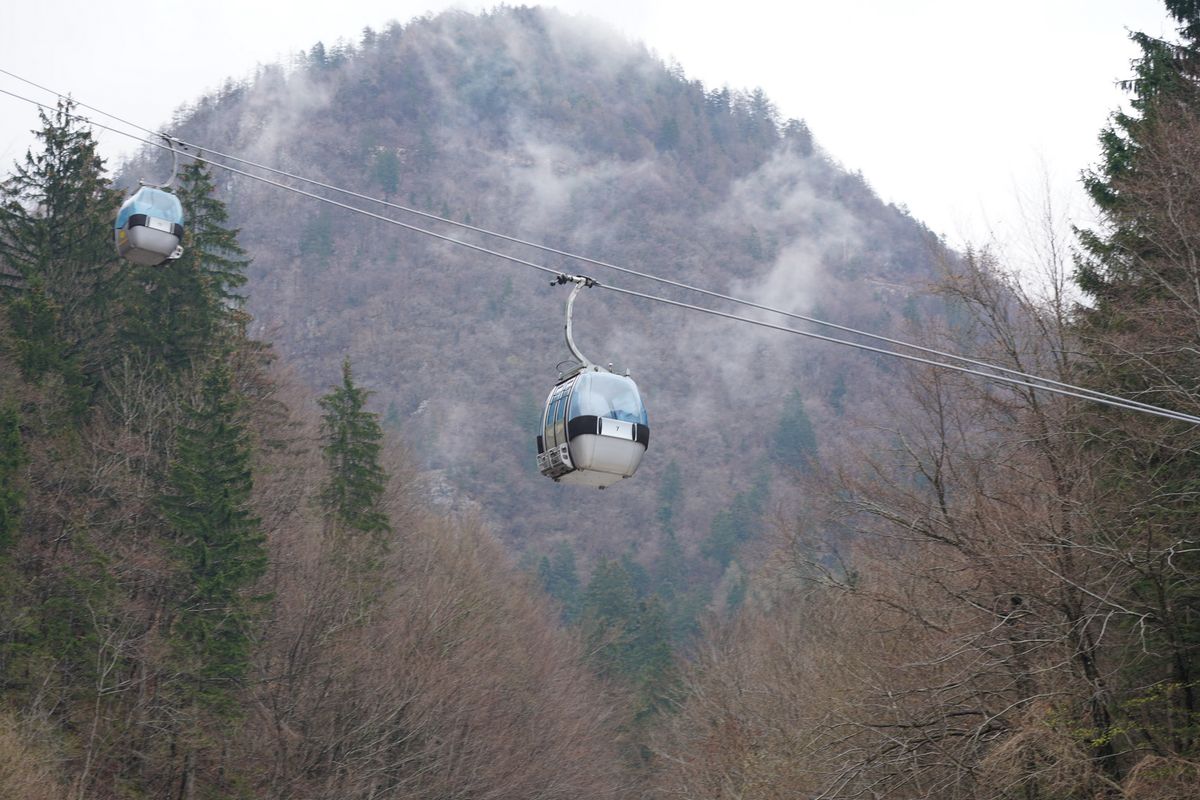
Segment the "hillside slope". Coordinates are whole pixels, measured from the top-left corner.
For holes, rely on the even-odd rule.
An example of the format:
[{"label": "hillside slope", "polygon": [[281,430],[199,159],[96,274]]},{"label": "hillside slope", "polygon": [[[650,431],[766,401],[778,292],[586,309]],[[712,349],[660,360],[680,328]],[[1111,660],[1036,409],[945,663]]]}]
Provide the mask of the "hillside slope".
[{"label": "hillside slope", "polygon": [[[176,131],[183,139],[432,213],[678,280],[886,333],[938,305],[920,296],[940,249],[935,236],[903,212],[878,200],[861,176],[845,172],[819,149],[803,121],[782,121],[764,94],[709,89],[594,23],[547,10],[518,8],[474,16],[453,12],[365,34],[357,46],[315,47],[289,68],[271,67],[181,112]],[[546,553],[554,541],[570,541],[585,564],[624,552],[651,566],[672,529],[696,571],[716,579],[732,555],[712,542],[737,496],[758,498],[753,518],[772,502],[770,489],[802,460],[776,445],[789,426],[811,421],[819,451],[836,450],[842,437],[866,435],[859,420],[878,419],[890,366],[855,353],[597,290],[586,292],[576,308],[577,342],[592,359],[629,368],[647,398],[654,440],[637,478],[602,493],[557,486],[536,473],[533,456],[534,422],[566,350],[561,338],[566,289],[549,287],[546,275],[235,176],[222,186],[253,262],[247,295],[261,335],[270,338],[315,388],[333,383],[343,356],[349,356],[377,406],[459,504],[476,505],[519,555]],[[652,294],[662,287],[389,211],[395,217],[561,269]],[[748,520],[734,520],[738,541],[749,537]]]}]

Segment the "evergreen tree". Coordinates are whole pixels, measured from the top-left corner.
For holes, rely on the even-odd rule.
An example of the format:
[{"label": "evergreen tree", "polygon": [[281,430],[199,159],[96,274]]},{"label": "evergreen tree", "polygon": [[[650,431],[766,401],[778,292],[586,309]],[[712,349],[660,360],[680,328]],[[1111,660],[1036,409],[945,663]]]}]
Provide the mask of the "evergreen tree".
[{"label": "evergreen tree", "polygon": [[700,551],[702,556],[716,561],[723,571],[735,557],[738,546],[752,537],[758,529],[762,511],[769,489],[769,478],[765,472],[760,474],[750,490],[737,493],[729,507],[716,513],[712,521],[709,535],[702,541]]},{"label": "evergreen tree", "polygon": [[375,158],[372,175],[374,180],[383,192],[385,198],[393,197],[399,192],[400,184],[401,167],[400,160],[394,149],[386,148],[380,151]]},{"label": "evergreen tree", "polygon": [[[1100,231],[1080,231],[1083,253],[1077,264],[1076,280],[1091,302],[1077,314],[1077,327],[1088,361],[1086,378],[1098,388],[1193,413],[1200,411],[1200,364],[1188,342],[1200,320],[1194,298],[1200,272],[1192,255],[1200,245],[1200,162],[1194,145],[1200,138],[1200,6],[1193,0],[1167,0],[1166,7],[1180,25],[1181,43],[1171,43],[1139,33],[1132,35],[1143,51],[1128,88],[1133,112],[1116,114],[1112,126],[1101,132],[1102,162],[1084,181],[1104,223]],[[1096,457],[1090,469],[1106,505],[1096,542],[1128,568],[1124,603],[1138,647],[1157,656],[1143,659],[1124,678],[1134,695],[1129,702],[1092,703],[1091,722],[1095,728],[1127,731],[1136,742],[1130,748],[1149,747],[1158,752],[1194,754],[1200,745],[1200,550],[1196,549],[1197,506],[1200,490],[1200,442],[1188,425],[1093,410],[1085,435]],[[1121,758],[1106,738],[1096,747],[1102,763],[1112,777],[1121,778]],[[1138,725],[1122,723],[1133,707],[1139,710]]]},{"label": "evergreen tree", "polygon": [[749,586],[749,581],[739,568],[733,580],[725,599],[725,609],[726,613],[731,614],[735,613],[744,603]]},{"label": "evergreen tree", "polygon": [[651,568],[651,580],[654,594],[661,601],[666,616],[671,641],[678,643],[688,642],[698,635],[698,620],[711,599],[712,587],[707,581],[689,579],[690,570],[687,557],[672,524],[664,523],[661,549]]},{"label": "evergreen tree", "polygon": [[539,563],[538,574],[543,590],[561,604],[563,620],[568,623],[572,623],[578,618],[580,598],[580,583],[577,571],[574,549],[569,542],[561,541],[556,546],[551,558],[543,556]]},{"label": "evergreen tree", "polygon": [[633,582],[624,566],[619,562],[604,560],[596,568],[584,594],[581,606],[581,629],[593,668],[603,678],[620,683],[632,690],[634,699],[631,734],[636,748],[633,761],[645,763],[651,754],[644,744],[648,724],[655,715],[666,707],[677,691],[679,678],[671,645],[671,627],[662,601],[656,596],[639,599]]},{"label": "evergreen tree", "polygon": [[300,255],[308,269],[316,270],[333,255],[333,244],[334,228],[332,216],[322,203],[322,207],[316,210],[305,226],[298,243]]},{"label": "evergreen tree", "polygon": [[21,472],[27,460],[20,432],[20,419],[16,408],[11,405],[0,406],[0,558],[15,539],[18,531],[24,498],[20,485]]},{"label": "evergreen tree", "polygon": [[250,262],[238,241],[240,229],[230,226],[227,208],[216,196],[216,188],[209,165],[196,160],[182,169],[177,194],[185,211],[186,225],[184,261],[191,261],[204,280],[209,295],[217,304],[213,311],[215,316],[236,320],[245,298],[238,292],[247,282],[245,271]]},{"label": "evergreen tree", "polygon": [[836,375],[829,396],[829,402],[830,406],[838,416],[843,416],[845,409],[845,400],[847,393],[847,387],[846,383],[845,372],[839,371]]},{"label": "evergreen tree", "polygon": [[234,711],[233,692],[249,666],[254,600],[246,594],[266,569],[265,539],[249,506],[252,483],[249,437],[237,417],[240,406],[231,388],[228,369],[220,362],[209,369],[179,433],[176,452],[159,505],[169,529],[170,549],[179,565],[175,618],[171,629],[172,647],[179,673],[174,685],[182,700],[223,714]]},{"label": "evergreen tree", "polygon": [[662,549],[653,567],[653,579],[658,592],[668,603],[678,594],[686,591],[686,557],[674,531],[668,528],[664,532]]},{"label": "evergreen tree", "polygon": [[817,445],[815,432],[805,409],[803,399],[798,390],[793,390],[785,401],[783,414],[777,427],[771,450],[771,454],[774,460],[781,464],[796,470],[807,470],[816,456]]},{"label": "evergreen tree", "polygon": [[680,471],[677,463],[673,459],[664,470],[662,480],[657,493],[659,504],[657,516],[664,531],[673,534],[676,505],[682,496],[682,483]]},{"label": "evergreen tree", "polygon": [[70,101],[61,101],[54,112],[41,112],[40,152],[29,151],[0,187],[0,287],[6,299],[14,338],[26,357],[36,350],[40,369],[65,369],[69,385],[82,375],[93,385],[104,366],[112,361],[112,326],[120,305],[114,301],[119,268],[112,241],[112,223],[120,198],[109,186],[93,134],[73,115]]},{"label": "evergreen tree", "polygon": [[91,393],[89,382],[82,370],[78,353],[64,347],[59,335],[59,309],[50,298],[39,276],[29,281],[23,292],[11,299],[7,309],[13,331],[12,348],[15,353],[17,366],[23,379],[35,384],[48,374],[58,375],[61,389],[51,398],[62,406],[71,417],[77,417],[85,411]]},{"label": "evergreen tree", "polygon": [[670,631],[664,606],[657,596],[639,599],[634,583],[623,564],[605,559],[598,565],[584,593],[581,606],[581,621],[583,633],[594,668],[601,676],[621,681],[636,689],[639,697],[638,712],[639,718],[659,708],[668,695],[667,687],[674,683],[674,658],[670,643]]},{"label": "evergreen tree", "polygon": [[636,666],[631,662],[630,643],[636,620],[637,596],[628,575],[619,563],[604,559],[596,567],[584,593],[581,605],[581,622],[587,647],[593,666],[601,676],[612,679],[627,678],[636,673]]},{"label": "evergreen tree", "polygon": [[1123,85],[1133,93],[1130,102],[1133,113],[1115,113],[1112,126],[1101,131],[1102,164],[1085,176],[1084,185],[1109,226],[1106,234],[1081,230],[1081,239],[1088,257],[1079,263],[1078,282],[1103,311],[1133,284],[1149,292],[1170,290],[1144,269],[1144,260],[1162,252],[1162,243],[1156,234],[1154,218],[1145,214],[1146,197],[1140,192],[1123,191],[1148,169],[1147,160],[1153,156],[1146,149],[1165,126],[1170,127],[1182,121],[1176,116],[1180,111],[1193,118],[1200,100],[1200,30],[1200,11],[1193,0],[1165,0],[1166,7],[1181,25],[1182,44],[1171,43],[1137,32],[1131,37],[1142,49],[1142,57],[1134,63],[1136,77]]},{"label": "evergreen tree", "polygon": [[639,603],[634,629],[631,633],[629,663],[634,672],[633,681],[638,693],[639,705],[636,711],[638,722],[643,722],[656,713],[665,709],[677,692],[679,676],[675,664],[667,613],[662,601],[656,596],[651,596]]},{"label": "evergreen tree", "polygon": [[366,411],[364,407],[370,393],[354,384],[349,358],[342,364],[342,383],[318,401],[324,412],[322,419],[322,446],[328,469],[328,479],[320,495],[321,506],[342,533],[352,531],[368,535],[378,546],[386,545],[386,537],[391,528],[383,503],[388,477],[379,460],[383,436],[377,414]]}]

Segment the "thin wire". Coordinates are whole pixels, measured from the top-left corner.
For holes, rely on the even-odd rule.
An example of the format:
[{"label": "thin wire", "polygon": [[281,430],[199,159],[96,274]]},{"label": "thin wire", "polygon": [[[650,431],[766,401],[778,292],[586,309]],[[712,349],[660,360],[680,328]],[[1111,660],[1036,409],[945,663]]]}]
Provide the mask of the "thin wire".
[{"label": "thin wire", "polygon": [[[202,154],[187,153],[188,157],[194,160],[214,166],[235,174],[255,180],[350,211],[357,213],[444,241],[525,266],[556,276],[562,274],[561,270],[542,265],[431,231],[300,189],[265,178],[210,159]],[[166,150],[172,150],[168,145],[141,137],[97,122],[81,115],[70,114],[69,116],[102,129],[125,136],[150,146]],[[1,93],[32,103],[44,109],[50,110],[48,106],[0,88]]]},{"label": "thin wire", "polygon": [[[601,267],[673,287],[866,338],[1017,377],[1049,387],[1053,386],[1151,411],[1160,407],[1140,401],[982,361],[966,356],[877,334],[710,290],[535,242],[522,239],[346,189],[181,140],[177,140],[183,146],[277,175],[414,215],[565,258]],[[168,136],[81,102],[71,101],[111,119],[157,137]],[[61,93],[4,69],[0,68],[0,73],[64,99],[70,99]]]},{"label": "thin wire", "polygon": [[78,100],[4,69],[0,67],[0,74],[6,75],[34,87],[53,95],[60,99],[68,100],[74,104],[93,111],[111,119],[154,136],[165,136],[166,134],[146,128],[134,122],[129,121]]},{"label": "thin wire", "polygon": [[[619,287],[595,282],[596,286],[621,294],[750,324],[765,328],[887,356],[971,375],[988,380],[1077,398],[1131,411],[1137,411],[1193,424],[1200,424],[1200,417],[1124,399],[1103,397],[1088,393],[1086,389],[1065,384],[1069,389],[1023,381],[1001,374],[990,374],[958,365],[946,363],[802,330]],[[188,154],[190,158],[266,184],[443,241],[556,276],[564,275],[562,271],[431,231],[250,173],[197,154]],[[171,149],[166,145],[102,124],[81,115],[69,114],[72,118],[160,149]],[[0,88],[1,93],[48,110],[54,110],[39,102]],[[984,367],[995,368],[985,363]]]},{"label": "thin wire", "polygon": [[[505,241],[586,264],[590,264],[687,291],[748,307],[836,330],[923,353],[968,364],[974,367],[980,367],[1049,386],[1056,386],[1150,410],[1156,408],[1151,404],[1085,387],[1066,383],[1062,381],[975,359],[971,357],[910,342],[844,325],[752,301],[656,275],[561,249],[462,222],[408,206],[381,199],[279,169],[190,143],[179,140],[180,144],[195,150],[202,150],[218,157],[290,179],[299,181],[350,197],[374,203],[413,215]],[[168,136],[162,132],[154,131],[80,101],[78,105],[156,137]],[[47,92],[57,97],[67,97],[59,92],[0,68],[0,73]]]},{"label": "thin wire", "polygon": [[910,354],[891,351],[865,344],[840,339],[809,331],[804,331],[756,319],[610,285],[597,283],[596,286],[618,293],[742,322],[770,329],[843,345],[865,351],[894,357],[912,362],[956,371],[980,377],[992,381],[1065,395],[1079,399],[1097,402],[1127,410],[1138,411],[1189,423],[1200,424],[1200,417],[1152,406],[1148,407],[1133,406],[1122,398],[1111,400],[1075,391],[1031,383],[1001,375],[991,374]]}]

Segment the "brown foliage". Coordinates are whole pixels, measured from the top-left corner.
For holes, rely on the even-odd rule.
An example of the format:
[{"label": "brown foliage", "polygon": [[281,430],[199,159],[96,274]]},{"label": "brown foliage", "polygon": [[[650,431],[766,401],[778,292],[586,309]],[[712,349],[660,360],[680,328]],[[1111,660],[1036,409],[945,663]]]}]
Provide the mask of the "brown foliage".
[{"label": "brown foliage", "polygon": [[[1110,524],[1115,495],[1094,473],[1098,455],[1080,431],[1095,421],[1089,409],[1021,387],[999,388],[933,372],[913,372],[910,403],[896,404],[886,430],[859,440],[864,446],[803,486],[804,496],[817,499],[797,524],[782,528],[776,559],[761,578],[758,605],[726,629],[716,630],[689,675],[690,695],[660,740],[662,793],[679,797],[825,797],[954,798],[1149,797],[1150,775],[1164,774],[1163,792],[1191,767],[1155,771],[1148,760],[1169,753],[1171,724],[1184,731],[1189,722],[1137,710],[1162,698],[1135,678],[1163,654],[1148,650],[1144,636],[1164,619],[1132,590],[1164,544]],[[1021,370],[1071,380],[1076,371],[1061,290],[1051,292],[1049,307],[1033,300],[986,262],[968,259],[968,270],[953,277],[945,289],[967,310],[969,325],[945,334],[990,346],[986,358]]]},{"label": "brown foliage", "polygon": [[1193,760],[1146,756],[1131,772],[1125,788],[1127,800],[1195,800],[1200,797],[1200,764]]},{"label": "brown foliage", "polygon": [[0,798],[10,798],[24,800],[65,800],[68,792],[59,782],[59,764],[31,742],[29,731],[22,728],[10,714],[0,712]]},{"label": "brown foliage", "polygon": [[[500,798],[616,797],[626,780],[617,756],[616,717],[581,661],[578,643],[557,628],[554,616],[523,577],[516,575],[496,541],[475,521],[445,519],[429,513],[418,475],[393,451],[387,506],[395,534],[386,553],[368,552],[371,543],[330,536],[312,510],[317,448],[309,446],[278,449],[259,466],[262,515],[274,555],[267,585],[273,598],[243,734],[260,793],[270,798],[465,797]],[[298,442],[314,442],[312,419],[294,429]]]},{"label": "brown foliage", "polygon": [[552,615],[534,599],[530,587],[519,583],[496,545],[476,525],[435,520],[411,521],[376,579],[367,587],[339,568],[344,556],[316,543],[311,559],[277,584],[277,612],[266,645],[254,716],[249,722],[258,762],[270,765],[267,797],[566,797],[615,795],[623,778],[617,762],[613,714],[599,701],[600,689],[580,665],[578,645],[555,628]]}]

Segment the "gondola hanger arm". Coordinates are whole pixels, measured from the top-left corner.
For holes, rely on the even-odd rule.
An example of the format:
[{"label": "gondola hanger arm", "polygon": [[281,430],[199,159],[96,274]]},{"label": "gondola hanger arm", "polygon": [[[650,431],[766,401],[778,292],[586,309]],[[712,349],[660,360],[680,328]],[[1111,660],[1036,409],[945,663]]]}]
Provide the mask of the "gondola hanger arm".
[{"label": "gondola hanger arm", "polygon": [[162,138],[170,150],[172,155],[172,167],[170,175],[166,182],[159,184],[151,183],[143,180],[139,180],[139,186],[144,186],[159,189],[168,190],[172,186],[177,174],[179,159],[179,151],[176,147],[177,144],[181,144],[178,140],[164,134]]},{"label": "gondola hanger arm", "polygon": [[587,276],[576,276],[564,274],[559,274],[552,285],[560,285],[568,283],[575,284],[568,298],[566,309],[565,336],[568,348],[571,353],[582,365],[585,371],[598,371],[600,368],[584,356],[580,351],[574,341],[572,333],[572,324],[573,306],[578,295],[582,289],[598,285],[595,280]]}]

